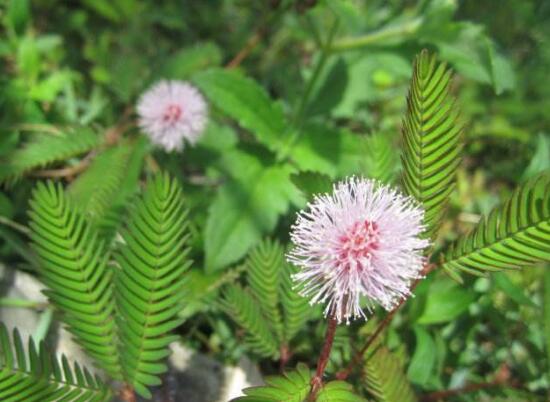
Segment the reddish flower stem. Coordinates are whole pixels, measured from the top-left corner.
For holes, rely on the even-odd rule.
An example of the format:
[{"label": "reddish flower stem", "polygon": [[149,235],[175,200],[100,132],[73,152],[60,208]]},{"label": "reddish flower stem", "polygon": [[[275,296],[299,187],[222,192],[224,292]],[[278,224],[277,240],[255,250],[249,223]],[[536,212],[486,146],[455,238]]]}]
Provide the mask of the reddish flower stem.
[{"label": "reddish flower stem", "polygon": [[136,396],[133,388],[129,384],[125,384],[121,390],[120,389],[119,398],[125,402],[136,402]]},{"label": "reddish flower stem", "polygon": [[320,355],[318,360],[316,372],[314,376],[311,381],[311,388],[309,396],[308,401],[314,401],[317,393],[323,384],[322,379],[325,370],[329,360],[329,358],[333,343],[337,325],[337,320],[332,314],[329,318],[328,325],[325,337],[325,341]]},{"label": "reddish flower stem", "polygon": [[[363,347],[356,353],[351,361],[346,368],[340,371],[336,375],[337,380],[345,380],[351,373],[356,365],[360,363],[369,348],[383,331],[391,322],[397,311],[404,305],[407,298],[402,298],[394,309],[388,313],[384,319],[379,323],[375,331],[367,340]],[[421,274],[421,278],[416,279],[411,286],[410,291],[412,292],[416,287],[422,278],[424,277],[436,267],[431,264],[426,264]]]}]

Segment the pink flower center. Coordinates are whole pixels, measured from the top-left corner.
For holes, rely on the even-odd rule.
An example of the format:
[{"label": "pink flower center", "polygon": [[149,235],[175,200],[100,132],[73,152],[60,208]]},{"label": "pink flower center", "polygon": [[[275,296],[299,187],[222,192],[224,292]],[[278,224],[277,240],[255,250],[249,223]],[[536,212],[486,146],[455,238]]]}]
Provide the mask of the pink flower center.
[{"label": "pink flower center", "polygon": [[379,245],[378,228],[377,224],[368,220],[356,222],[348,229],[346,233],[339,238],[338,260],[345,269],[349,270],[352,266],[356,266],[360,270],[364,269],[362,262],[365,258],[370,260],[373,251],[378,249]]},{"label": "pink flower center", "polygon": [[182,115],[182,108],[178,105],[174,104],[170,104],[166,109],[163,114],[162,118],[165,123],[173,124],[180,120],[180,119]]}]

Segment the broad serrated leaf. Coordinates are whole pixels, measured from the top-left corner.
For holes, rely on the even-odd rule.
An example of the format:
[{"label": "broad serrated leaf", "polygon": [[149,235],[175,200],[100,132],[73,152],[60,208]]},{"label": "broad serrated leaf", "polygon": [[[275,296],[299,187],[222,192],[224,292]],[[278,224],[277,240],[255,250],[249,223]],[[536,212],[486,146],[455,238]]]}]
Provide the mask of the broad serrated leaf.
[{"label": "broad serrated leaf", "polygon": [[84,128],[81,128],[54,135],[50,134],[35,134],[21,147],[0,160],[0,183],[13,181],[32,170],[46,166],[55,162],[59,162],[84,153],[98,146],[101,140],[99,136],[89,129]]},{"label": "broad serrated leaf", "polygon": [[455,187],[456,177],[456,170],[460,162],[462,124],[459,120],[457,109],[450,94],[451,74],[444,63],[440,64],[436,62],[435,56],[430,56],[427,51],[422,51],[415,60],[413,75],[407,100],[407,109],[403,124],[402,180],[405,191],[422,203],[425,210],[424,221],[427,237],[435,238],[448,204],[449,196]]},{"label": "broad serrated leaf", "polygon": [[121,370],[115,342],[116,337],[113,310],[115,306],[112,289],[112,271],[107,265],[109,254],[100,240],[97,233],[70,202],[67,198],[61,186],[48,182],[38,184],[33,193],[29,211],[31,234],[34,249],[39,257],[40,267],[39,272],[42,279],[49,289],[46,293],[53,305],[62,312],[61,317],[77,343],[82,346],[95,362],[114,378],[121,378]]},{"label": "broad serrated leaf", "polygon": [[209,67],[219,65],[222,58],[222,53],[219,47],[215,43],[209,42],[200,44],[196,44],[191,47],[183,48],[166,58],[160,70],[160,74],[163,78],[183,80],[188,79],[190,75]]},{"label": "broad serrated leaf", "polygon": [[281,283],[285,263],[283,247],[277,242],[266,238],[251,250],[245,262],[247,273],[247,281],[253,294],[260,305],[265,317],[269,317],[270,325],[274,330],[279,343],[283,342],[283,320],[279,305],[279,288]]},{"label": "broad serrated leaf", "polygon": [[354,393],[352,385],[343,381],[332,381],[323,386],[319,391],[316,397],[316,402],[366,402],[366,400],[359,396]]},{"label": "broad serrated leaf", "polygon": [[106,402],[111,400],[112,395],[110,390],[99,377],[91,375],[85,368],[83,372],[77,364],[72,368],[63,355],[61,363],[47,351],[46,346],[42,343],[38,351],[33,340],[29,339],[27,353],[23,345],[19,332],[15,329],[11,340],[4,324],[0,324],[0,399],[4,402],[52,402],[56,401],[71,402]]},{"label": "broad serrated leaf", "polygon": [[212,69],[194,75],[193,80],[206,95],[210,102],[226,114],[237,121],[239,125],[253,134],[259,142],[276,152],[280,150],[287,140],[285,116],[280,105],[272,101],[264,89],[253,80],[238,73],[239,72],[217,69]]},{"label": "broad serrated leaf", "polygon": [[478,274],[488,271],[517,268],[531,265],[544,261],[550,261],[550,173],[543,173],[518,187],[504,204],[492,210],[488,216],[481,220],[477,227],[467,235],[462,237],[450,246],[443,259],[443,267],[452,272],[458,270]]},{"label": "broad serrated leaf", "polygon": [[364,366],[363,381],[367,390],[375,397],[378,402],[416,402],[417,400],[411,386],[404,373],[400,361],[388,349],[383,346],[379,346],[374,353],[369,356]]},{"label": "broad serrated leaf", "polygon": [[279,216],[286,213],[291,205],[303,205],[302,195],[292,182],[290,177],[294,170],[290,165],[283,165],[263,166],[258,158],[240,151],[233,151],[224,157],[225,163],[231,166],[231,178],[219,189],[210,207],[205,232],[206,271],[212,272],[222,268],[244,256],[250,247],[257,243],[262,237],[274,229],[277,223]]},{"label": "broad serrated leaf", "polygon": [[261,356],[270,357],[274,359],[278,358],[279,354],[279,345],[272,330],[266,318],[262,313],[260,306],[256,299],[251,295],[249,291],[242,288],[238,285],[230,285],[224,290],[222,303],[224,310],[230,315],[237,324],[246,330],[246,342],[253,351]]},{"label": "broad serrated leaf", "polygon": [[151,394],[147,387],[161,384],[159,375],[166,371],[167,367],[163,360],[169,355],[169,344],[179,338],[169,333],[182,323],[178,315],[182,308],[184,293],[185,272],[190,264],[189,259],[187,210],[184,204],[182,190],[176,181],[171,179],[165,174],[159,174],[148,182],[146,189],[131,214],[128,225],[122,236],[124,243],[117,254],[117,260],[120,266],[115,275],[115,292],[118,310],[117,319],[121,349],[121,360],[125,381],[133,386],[140,395],[149,398]]}]

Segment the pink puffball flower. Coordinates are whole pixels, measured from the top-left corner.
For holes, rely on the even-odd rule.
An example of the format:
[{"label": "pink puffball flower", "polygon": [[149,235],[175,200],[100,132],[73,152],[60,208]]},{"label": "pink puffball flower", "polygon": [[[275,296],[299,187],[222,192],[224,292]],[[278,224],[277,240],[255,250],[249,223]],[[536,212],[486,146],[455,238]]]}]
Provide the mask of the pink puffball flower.
[{"label": "pink puffball flower", "polygon": [[185,82],[172,80],[172,81],[163,80],[157,83],[145,92],[140,98],[137,104],[137,112],[139,116],[139,126],[148,136],[152,142],[168,151],[182,151],[185,141],[192,145],[197,142],[204,130],[207,122],[207,105],[201,93],[193,86]]},{"label": "pink puffball flower", "polygon": [[395,307],[402,298],[410,296],[410,286],[414,280],[421,277],[425,259],[422,252],[431,242],[420,237],[424,229],[422,223],[424,214],[423,210],[414,199],[376,181],[353,177],[334,185],[333,194],[317,195],[305,210],[300,212],[291,232],[291,239],[294,245],[287,257],[290,262],[301,268],[292,278],[299,287],[301,296],[310,297],[310,304],[327,303],[324,314],[332,316],[340,323],[345,319],[348,324],[353,319],[366,316],[360,305],[362,296],[366,298],[369,312],[376,302],[389,311]]}]

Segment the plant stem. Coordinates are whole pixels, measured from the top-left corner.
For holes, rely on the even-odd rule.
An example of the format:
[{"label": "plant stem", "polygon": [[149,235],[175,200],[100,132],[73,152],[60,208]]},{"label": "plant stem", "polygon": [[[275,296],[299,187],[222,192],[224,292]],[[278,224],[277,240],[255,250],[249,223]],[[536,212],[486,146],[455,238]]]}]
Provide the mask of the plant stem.
[{"label": "plant stem", "polygon": [[351,50],[375,44],[385,40],[408,36],[416,32],[421,25],[423,20],[420,16],[401,24],[389,27],[386,27],[359,37],[348,38],[344,38],[334,43],[330,50],[332,52]]},{"label": "plant stem", "polygon": [[125,402],[136,402],[136,397],[135,392],[131,385],[125,383],[123,387],[120,391],[119,398]]},{"label": "plant stem", "polygon": [[322,385],[322,378],[328,362],[333,343],[337,325],[337,319],[332,315],[330,315],[327,329],[325,337],[325,341],[320,355],[317,363],[317,367],[316,372],[314,376],[311,381],[311,389],[308,400],[310,401],[314,401],[318,391]]},{"label": "plant stem", "polygon": [[[407,298],[403,297],[394,309],[390,311],[382,321],[378,325],[375,331],[367,340],[363,347],[354,356],[352,360],[345,369],[340,371],[336,375],[337,380],[345,380],[352,372],[355,366],[359,364],[370,347],[387,326],[389,325],[397,312],[406,302]],[[435,269],[435,265],[427,263],[421,273],[421,277],[414,281],[410,288],[411,293],[415,289],[419,282],[430,272]]]}]

